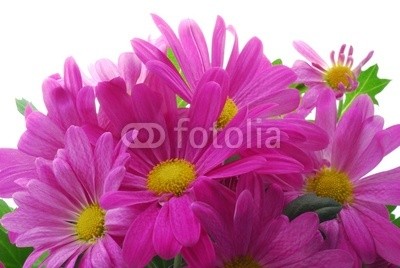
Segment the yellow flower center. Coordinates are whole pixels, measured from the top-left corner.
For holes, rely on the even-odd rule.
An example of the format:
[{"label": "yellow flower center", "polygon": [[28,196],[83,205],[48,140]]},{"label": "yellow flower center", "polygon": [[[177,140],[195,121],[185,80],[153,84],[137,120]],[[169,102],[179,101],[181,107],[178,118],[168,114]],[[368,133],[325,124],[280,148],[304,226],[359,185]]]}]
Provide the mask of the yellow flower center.
[{"label": "yellow flower center", "polygon": [[234,260],[224,264],[224,268],[261,268],[261,266],[249,256],[245,256],[243,257],[239,257],[234,259]]},{"label": "yellow flower center", "polygon": [[159,195],[165,193],[171,193],[177,196],[180,196],[187,189],[190,184],[196,177],[196,173],[195,166],[191,163],[183,159],[171,159],[160,163],[153,168],[149,173],[147,177],[147,185],[148,189],[158,194]]},{"label": "yellow flower center", "polygon": [[76,227],[76,233],[79,239],[86,242],[95,242],[99,238],[103,236],[105,232],[105,211],[97,204],[92,204],[87,207],[82,211],[77,220]]},{"label": "yellow flower center", "polygon": [[217,127],[218,129],[222,129],[235,117],[238,112],[238,108],[234,101],[230,98],[228,98],[225,103],[222,111],[217,121]]},{"label": "yellow flower center", "polygon": [[327,70],[327,71],[325,75],[325,80],[328,85],[332,88],[334,89],[338,89],[339,88],[339,84],[342,83],[347,89],[350,85],[350,83],[349,78],[353,79],[353,74],[350,68],[346,66],[340,65],[336,65]]},{"label": "yellow flower center", "polygon": [[326,197],[331,198],[342,204],[351,203],[353,200],[353,185],[349,178],[347,174],[337,171],[333,169],[323,168],[313,177],[308,180],[306,186],[306,191],[315,193],[318,197]]}]

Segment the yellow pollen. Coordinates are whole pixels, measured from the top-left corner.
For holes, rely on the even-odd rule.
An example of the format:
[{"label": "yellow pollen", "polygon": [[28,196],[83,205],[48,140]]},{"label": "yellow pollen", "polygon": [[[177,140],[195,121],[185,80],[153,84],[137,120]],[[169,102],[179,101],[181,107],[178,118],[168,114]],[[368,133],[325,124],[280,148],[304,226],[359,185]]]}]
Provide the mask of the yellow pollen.
[{"label": "yellow pollen", "polygon": [[222,129],[235,117],[238,112],[238,108],[234,101],[230,98],[228,98],[225,103],[222,111],[217,121],[217,127],[218,129]]},{"label": "yellow pollen", "polygon": [[327,71],[325,75],[325,80],[326,82],[330,87],[334,89],[338,89],[339,88],[339,84],[342,83],[347,89],[350,85],[349,77],[351,79],[355,78],[354,77],[353,74],[350,68],[346,66],[340,65],[336,65],[327,70]]},{"label": "yellow pollen", "polygon": [[313,177],[308,180],[306,186],[306,191],[315,193],[318,197],[326,197],[331,198],[342,204],[351,203],[353,200],[353,185],[349,178],[345,173],[337,171],[333,169],[323,168]]},{"label": "yellow pollen", "polygon": [[148,174],[147,179],[147,185],[148,189],[154,192],[159,195],[166,193],[171,193],[176,196],[180,196],[187,189],[190,184],[196,177],[195,166],[191,163],[183,159],[169,159],[171,160],[164,161],[155,166]]},{"label": "yellow pollen", "polygon": [[105,232],[105,211],[97,204],[92,204],[84,209],[80,214],[77,220],[76,225],[76,233],[79,239],[85,242],[90,242],[88,243],[95,242],[99,238],[103,236]]},{"label": "yellow pollen", "polygon": [[260,265],[250,257],[249,256],[245,256],[243,257],[239,257],[234,259],[234,260],[224,264],[224,268],[261,268],[261,265]]}]

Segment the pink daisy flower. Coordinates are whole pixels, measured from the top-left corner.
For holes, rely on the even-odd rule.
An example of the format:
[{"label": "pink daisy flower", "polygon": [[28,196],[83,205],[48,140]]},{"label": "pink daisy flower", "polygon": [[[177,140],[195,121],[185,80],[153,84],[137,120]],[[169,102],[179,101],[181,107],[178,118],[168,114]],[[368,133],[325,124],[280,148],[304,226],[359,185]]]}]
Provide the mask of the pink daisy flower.
[{"label": "pink daisy flower", "polygon": [[325,90],[318,99],[316,117],[316,124],[326,130],[330,137],[330,145],[324,150],[316,154],[314,172],[305,176],[301,183],[297,183],[291,191],[287,192],[290,201],[303,193],[314,193],[318,196],[331,198],[344,205],[336,220],[322,223],[329,240],[330,247],[345,249],[352,253],[359,263],[371,264],[379,257],[393,264],[400,265],[400,230],[390,222],[386,205],[400,205],[400,168],[395,169],[368,176],[365,175],[375,168],[384,157],[400,145],[400,124],[383,130],[383,118],[374,115],[373,103],[367,95],[363,95],[357,98],[337,124],[336,119],[336,101],[333,92],[329,90]]},{"label": "pink daisy flower", "polygon": [[20,139],[18,146],[18,150],[14,149],[0,149],[0,197],[9,197],[20,188],[13,180],[23,177],[33,178],[37,176],[34,162],[36,157],[41,157],[45,159],[52,160],[56,154],[57,150],[64,147],[64,135],[66,130],[72,125],[80,126],[91,125],[98,125],[95,104],[95,97],[93,87],[84,87],[79,69],[75,62],[72,58],[68,58],[65,63],[64,79],[58,75],[54,75],[46,79],[43,84],[43,89],[44,101],[48,111],[47,116],[28,107],[25,112],[27,129]]},{"label": "pink daisy flower", "polygon": [[[137,125],[151,123],[160,126],[166,138],[157,148],[135,148],[130,150],[131,156],[128,175],[120,191],[107,194],[102,198],[102,205],[108,209],[120,207],[140,207],[145,209],[131,224],[123,244],[123,255],[128,264],[138,268],[147,265],[155,255],[168,259],[172,258],[184,248],[207,244],[208,237],[201,232],[200,225],[190,208],[193,198],[193,185],[204,178],[220,178],[241,174],[258,168],[269,169],[280,169],[292,172],[303,170],[303,166],[292,160],[293,165],[287,165],[291,158],[277,153],[273,150],[267,151],[260,155],[248,155],[228,164],[222,164],[232,156],[239,154],[249,146],[255,146],[257,140],[255,130],[247,131],[243,124],[246,119],[246,111],[242,110],[223,130],[216,132],[216,139],[212,139],[214,127],[223,103],[221,86],[214,81],[203,80],[189,109],[177,109],[175,95],[170,91],[159,90],[160,87],[150,88],[143,84],[135,86],[132,96],[128,96],[119,78],[108,82],[103,82],[98,85],[97,92],[101,106],[110,118],[116,129],[120,129],[130,122]],[[316,129],[305,133],[305,124],[301,126],[291,125],[281,120],[271,120],[263,122],[265,128],[274,126],[288,132],[288,136],[282,135],[282,145],[294,132],[303,137],[307,147],[309,137],[324,144],[324,135]],[[228,135],[230,127],[240,129],[245,142],[249,137],[251,145],[244,143],[239,146],[226,146],[227,142],[237,143],[238,135]],[[139,130],[138,140],[144,142],[148,140],[150,134]],[[204,144],[201,135],[193,135],[195,129],[206,130]],[[212,78],[223,70],[209,70],[216,73],[205,78]],[[181,136],[177,136],[177,131],[183,127],[187,130],[180,132]],[[187,119],[185,125],[181,125],[181,118]],[[183,252],[185,259],[189,253]],[[268,135],[259,138],[265,140]],[[215,142],[223,147],[216,146]],[[251,139],[250,132],[254,135]]]},{"label": "pink daisy flower", "polygon": [[195,192],[197,200],[192,206],[194,212],[209,235],[215,248],[216,260],[214,266],[202,261],[208,259],[200,257],[204,252],[198,252],[198,263],[187,263],[192,267],[245,267],[249,268],[266,267],[315,267],[352,267],[353,261],[349,254],[341,250],[324,250],[324,240],[318,229],[319,222],[317,214],[307,213],[301,215],[290,222],[286,216],[282,216],[284,197],[282,190],[278,187],[271,185],[265,190],[262,183],[257,177],[247,175],[240,179],[236,188],[236,197],[234,192],[215,181],[204,181],[195,186]]},{"label": "pink daisy flower", "polygon": [[93,149],[83,130],[77,127],[70,127],[67,131],[65,137],[65,149],[59,150],[53,162],[40,158],[36,160],[39,178],[18,182],[24,185],[24,190],[14,194],[13,197],[18,207],[15,211],[7,215],[1,220],[1,224],[13,234],[14,241],[18,247],[31,247],[35,249],[25,262],[24,267],[30,267],[44,252],[50,252],[43,264],[47,267],[93,267],[125,267],[122,257],[120,247],[117,242],[125,232],[124,223],[132,220],[131,214],[124,212],[123,209],[105,210],[99,203],[101,197],[108,192],[117,190],[125,174],[125,164],[130,156],[124,152],[127,148],[120,145],[114,149],[113,140],[110,133],[103,134]]},{"label": "pink daisy flower", "polygon": [[332,89],[338,99],[342,97],[345,93],[355,90],[358,86],[358,82],[357,80],[363,66],[369,61],[373,54],[372,50],[357,66],[353,68],[353,48],[351,45],[348,51],[347,56],[345,55],[346,45],[341,46],[337,59],[335,57],[335,53],[333,50],[330,56],[331,64],[326,63],[309,45],[301,41],[295,41],[293,45],[297,51],[307,59],[309,63],[298,59],[294,64],[292,69],[298,76],[296,83],[303,83],[310,88],[303,97],[301,108],[310,111],[314,108],[320,92],[325,88]]},{"label": "pink daisy flower", "polygon": [[[297,108],[299,101],[299,94],[297,90],[287,88],[295,81],[296,77],[292,70],[285,66],[273,66],[263,53],[263,46],[260,40],[256,38],[252,38],[239,53],[237,36],[232,27],[226,27],[222,18],[218,17],[216,23],[212,40],[211,57],[203,34],[199,26],[192,20],[184,20],[179,27],[179,39],[168,24],[158,16],[153,15],[154,20],[177,59],[181,68],[182,75],[164,54],[154,46],[145,41],[138,39],[132,41],[133,47],[138,56],[146,65],[148,70],[164,80],[165,84],[186,102],[191,103],[200,82],[205,73],[214,68],[221,68],[226,71],[227,83],[224,108],[221,113],[218,123],[220,127],[225,126],[243,107],[258,108],[258,113],[271,117],[287,113]],[[235,39],[228,63],[224,67],[225,39],[227,30],[233,32]]]}]

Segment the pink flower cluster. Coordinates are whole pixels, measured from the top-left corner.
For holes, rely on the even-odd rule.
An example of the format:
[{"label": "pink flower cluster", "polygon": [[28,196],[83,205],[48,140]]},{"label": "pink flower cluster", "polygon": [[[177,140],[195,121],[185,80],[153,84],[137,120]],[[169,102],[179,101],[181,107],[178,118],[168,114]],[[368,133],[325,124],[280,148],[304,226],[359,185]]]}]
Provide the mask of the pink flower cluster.
[{"label": "pink flower cluster", "polygon": [[[400,264],[400,229],[391,223],[386,205],[400,205],[400,168],[368,176],[384,157],[400,145],[400,124],[384,129],[383,118],[374,114],[374,104],[368,95],[359,95],[344,113],[338,115],[336,99],[357,88],[361,68],[371,57],[372,53],[353,70],[352,47],[346,60],[343,46],[336,61],[332,54],[332,66],[328,66],[306,43],[296,42],[294,47],[312,63],[298,61],[292,68],[282,65],[275,65],[264,55],[262,42],[254,36],[240,50],[236,31],[218,16],[209,48],[199,27],[193,20],[185,20],[179,26],[178,35],[159,17],[152,16],[163,37],[155,42],[132,39],[133,52],[121,54],[117,65],[108,60],[100,60],[91,69],[91,78],[85,80],[73,58],[66,59],[64,76],[51,76],[42,83],[47,115],[27,106],[25,112],[26,130],[21,137],[17,149],[0,149],[0,197],[14,199],[18,207],[0,220],[9,233],[10,240],[19,247],[34,247],[23,267],[31,267],[41,255],[48,254],[42,265],[46,267],[146,267],[157,256],[164,260],[184,258],[182,264],[188,267],[249,267],[389,267]],[[304,83],[309,89],[303,97],[293,83]],[[225,44],[226,34],[233,34],[234,41],[231,48]],[[315,118],[306,117],[315,108]]]}]

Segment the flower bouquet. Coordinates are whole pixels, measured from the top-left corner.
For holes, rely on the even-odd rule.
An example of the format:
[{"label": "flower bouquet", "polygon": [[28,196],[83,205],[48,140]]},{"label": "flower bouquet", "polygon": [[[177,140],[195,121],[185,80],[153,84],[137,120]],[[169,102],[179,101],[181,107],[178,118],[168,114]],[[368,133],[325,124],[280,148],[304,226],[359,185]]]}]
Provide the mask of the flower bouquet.
[{"label": "flower bouquet", "polygon": [[[383,128],[383,118],[374,114],[374,105],[378,104],[376,97],[390,81],[378,77],[378,65],[364,67],[373,55],[372,51],[364,58],[353,60],[353,47],[344,45],[326,57],[322,57],[306,43],[296,40],[293,47],[305,58],[288,67],[279,59],[273,61],[264,55],[262,42],[256,36],[240,47],[237,32],[218,16],[209,46],[198,24],[192,20],[183,20],[176,33],[159,15],[152,17],[162,36],[155,40],[132,39],[133,52],[122,53],[116,63],[103,58],[90,67],[90,76],[83,75],[72,57],[65,60],[64,75],[51,75],[43,82],[43,98],[48,112],[37,111],[33,104],[23,99],[17,101],[19,111],[25,116],[26,131],[21,135],[17,149],[0,149],[0,198],[13,198],[17,208],[11,209],[4,201],[0,201],[0,261],[4,267],[237,267],[393,267],[400,265],[400,222],[391,213],[400,202],[400,168],[369,175],[384,157],[400,145],[400,125]],[[234,39],[230,46],[226,40],[228,35]]]}]

